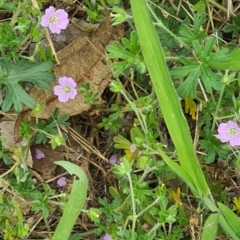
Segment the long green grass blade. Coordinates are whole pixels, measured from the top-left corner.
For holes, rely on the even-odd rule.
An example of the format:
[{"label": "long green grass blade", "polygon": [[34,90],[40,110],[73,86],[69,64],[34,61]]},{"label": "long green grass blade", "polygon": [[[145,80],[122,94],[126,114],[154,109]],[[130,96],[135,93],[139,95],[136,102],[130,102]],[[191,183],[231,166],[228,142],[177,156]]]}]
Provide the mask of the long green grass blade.
[{"label": "long green grass blade", "polygon": [[142,51],[158,100],[160,104],[161,110],[169,132],[176,148],[180,164],[191,176],[198,192],[198,197],[209,194],[209,190],[205,178],[196,158],[191,136],[187,122],[183,114],[178,97],[170,77],[168,69],[164,58],[164,54],[155,29],[150,17],[147,6],[146,0],[131,0],[132,12]]},{"label": "long green grass blade", "polygon": [[215,240],[216,238],[217,231],[218,225],[219,213],[213,213],[215,214],[211,214],[207,219],[204,225],[203,233],[202,234],[201,239],[204,240],[208,239],[209,240]]},{"label": "long green grass blade", "polygon": [[52,240],[66,240],[68,239],[79,215],[85,203],[87,197],[88,181],[87,177],[84,171],[78,166],[70,162],[64,161],[57,161],[56,164],[65,168],[70,174],[74,174],[78,176],[79,180],[74,180],[71,192],[69,196],[69,199],[64,208],[63,214],[51,239]]},{"label": "long green grass blade", "polygon": [[240,218],[229,208],[225,205],[219,202],[217,203],[223,215],[229,224],[233,229],[236,232],[240,235]]},{"label": "long green grass blade", "polygon": [[[224,207],[220,206],[219,207],[223,209],[218,209],[218,208],[215,204],[209,197],[205,196],[202,199],[205,205],[213,212],[218,212],[220,213],[219,217],[218,222],[226,234],[230,236],[232,240],[239,240],[240,238],[237,237],[237,233],[234,229],[229,222],[228,222],[231,217],[228,216],[229,213],[225,213],[229,211],[228,210],[224,211]],[[236,220],[236,223],[240,222],[238,221],[240,220]],[[224,204],[219,204],[218,202],[218,205],[222,205]]]}]

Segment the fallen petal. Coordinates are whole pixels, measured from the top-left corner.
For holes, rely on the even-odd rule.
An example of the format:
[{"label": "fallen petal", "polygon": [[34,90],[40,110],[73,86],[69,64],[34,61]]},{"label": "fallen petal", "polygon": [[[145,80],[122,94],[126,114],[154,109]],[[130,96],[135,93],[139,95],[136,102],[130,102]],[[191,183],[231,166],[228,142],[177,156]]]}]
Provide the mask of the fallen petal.
[{"label": "fallen petal", "polygon": [[109,158],[109,162],[112,164],[117,164],[118,159],[118,155],[116,154],[114,154]]},{"label": "fallen petal", "polygon": [[57,185],[61,187],[65,186],[66,184],[66,178],[64,177],[60,177],[57,181]]},{"label": "fallen petal", "polygon": [[36,149],[35,153],[35,157],[36,159],[40,159],[45,158],[45,156],[44,152],[40,151],[42,150]]},{"label": "fallen petal", "polygon": [[102,240],[112,240],[112,237],[108,234],[106,233],[102,238]]}]

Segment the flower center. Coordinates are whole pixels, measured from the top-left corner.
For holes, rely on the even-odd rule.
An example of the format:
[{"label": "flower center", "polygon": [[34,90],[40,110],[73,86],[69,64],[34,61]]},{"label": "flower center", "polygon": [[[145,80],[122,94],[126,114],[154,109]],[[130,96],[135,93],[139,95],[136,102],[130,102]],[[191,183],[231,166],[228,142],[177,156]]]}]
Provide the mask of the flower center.
[{"label": "flower center", "polygon": [[54,16],[51,16],[49,20],[51,22],[49,23],[56,24],[57,24],[58,20],[58,18],[57,17],[53,15]]},{"label": "flower center", "polygon": [[237,128],[230,128],[228,132],[228,135],[231,136],[235,136],[237,132],[236,129]]},{"label": "flower center", "polygon": [[71,90],[72,89],[68,86],[64,86],[64,88],[63,89],[65,93],[69,93]]}]

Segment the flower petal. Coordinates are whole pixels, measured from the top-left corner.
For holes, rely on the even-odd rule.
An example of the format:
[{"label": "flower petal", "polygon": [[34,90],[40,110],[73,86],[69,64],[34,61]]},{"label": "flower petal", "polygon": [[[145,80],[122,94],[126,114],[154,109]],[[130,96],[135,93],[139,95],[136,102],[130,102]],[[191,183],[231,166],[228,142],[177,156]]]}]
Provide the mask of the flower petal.
[{"label": "flower petal", "polygon": [[64,76],[62,78],[61,76],[58,80],[59,85],[64,86],[69,85],[67,84],[67,80],[68,78]]},{"label": "flower petal", "polygon": [[49,23],[49,28],[52,33],[54,33],[58,34],[62,31],[61,30],[56,24]]},{"label": "flower petal", "polygon": [[65,10],[61,9],[60,9],[56,10],[56,11],[54,15],[60,20],[64,20],[68,18],[68,14]]},{"label": "flower petal", "polygon": [[109,162],[112,164],[116,164],[118,160],[118,155],[117,154],[113,154],[109,159]]},{"label": "flower petal", "polygon": [[45,156],[44,152],[40,151],[42,150],[36,149],[35,153],[35,157],[36,159],[40,159],[45,158]]},{"label": "flower petal", "polygon": [[224,134],[228,133],[229,128],[227,124],[225,123],[221,123],[218,128],[218,133],[220,134]]},{"label": "flower petal", "polygon": [[102,240],[112,240],[112,237],[108,234],[106,233],[102,238]]},{"label": "flower petal", "polygon": [[48,27],[49,25],[49,18],[45,15],[44,14],[41,18],[41,22],[40,23],[42,27]]},{"label": "flower petal", "polygon": [[62,95],[57,96],[59,97],[58,98],[59,101],[64,103],[68,101],[69,99],[69,95],[70,94],[66,93]]},{"label": "flower petal", "polygon": [[49,19],[52,15],[55,15],[55,8],[52,6],[51,6],[45,10],[45,17],[46,15]]},{"label": "flower petal", "polygon": [[57,185],[60,185],[58,186],[62,187],[66,185],[66,178],[64,177],[60,177],[57,181]]},{"label": "flower petal", "polygon": [[240,136],[239,135],[235,135],[237,136],[231,138],[229,142],[231,143],[229,144],[233,147],[236,146],[240,146]]},{"label": "flower petal", "polygon": [[55,87],[54,85],[53,91],[54,89],[54,94],[58,96],[66,93],[64,92],[63,87],[64,86],[57,85]]},{"label": "flower petal", "polygon": [[69,23],[69,20],[68,19],[60,20],[60,18],[56,24],[57,27],[61,29],[66,29]]},{"label": "flower petal", "polygon": [[219,134],[220,135],[215,135],[220,141],[224,143],[229,141],[230,139],[231,138],[227,135],[223,135]]},{"label": "flower petal", "polygon": [[238,124],[232,121],[228,121],[227,124],[229,128],[239,128],[239,126],[237,125]]},{"label": "flower petal", "polygon": [[68,78],[66,78],[66,82],[65,82],[67,86],[69,86],[71,88],[76,88],[77,85],[75,81],[70,77]]},{"label": "flower petal", "polygon": [[69,97],[70,99],[74,99],[75,98],[77,94],[77,90],[74,88],[73,87],[69,93]]}]

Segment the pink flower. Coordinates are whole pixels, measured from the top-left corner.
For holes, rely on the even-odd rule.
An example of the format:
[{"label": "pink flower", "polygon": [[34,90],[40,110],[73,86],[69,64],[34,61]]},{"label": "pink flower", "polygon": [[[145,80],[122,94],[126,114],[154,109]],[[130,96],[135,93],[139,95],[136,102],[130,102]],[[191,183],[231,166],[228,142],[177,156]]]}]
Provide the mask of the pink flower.
[{"label": "pink flower", "polygon": [[60,177],[57,181],[57,185],[61,187],[65,186],[66,184],[66,178],[64,177]]},{"label": "pink flower", "polygon": [[58,81],[59,85],[54,86],[54,94],[59,97],[58,98],[59,101],[64,103],[68,101],[69,99],[73,99],[76,97],[77,93],[76,87],[77,85],[75,81],[70,77],[64,77],[66,76],[59,78]]},{"label": "pink flower", "polygon": [[68,24],[69,24],[68,15],[68,14],[65,10],[61,9],[59,9],[55,11],[55,7],[51,6],[45,10],[45,16],[44,14],[41,18],[41,26],[45,27],[49,27],[49,28],[52,33],[56,33],[58,34],[60,33],[62,29],[66,29]]},{"label": "pink flower", "polygon": [[112,237],[108,234],[106,233],[102,238],[102,240],[112,240]]},{"label": "pink flower", "polygon": [[45,156],[44,152],[40,151],[42,150],[36,149],[35,153],[35,157],[36,159],[40,159],[45,158]]},{"label": "pink flower", "polygon": [[226,122],[228,123],[221,123],[218,128],[218,135],[215,136],[219,139],[221,140],[219,141],[226,143],[224,142],[229,142],[231,146],[240,146],[240,129],[236,122],[230,121]]}]

